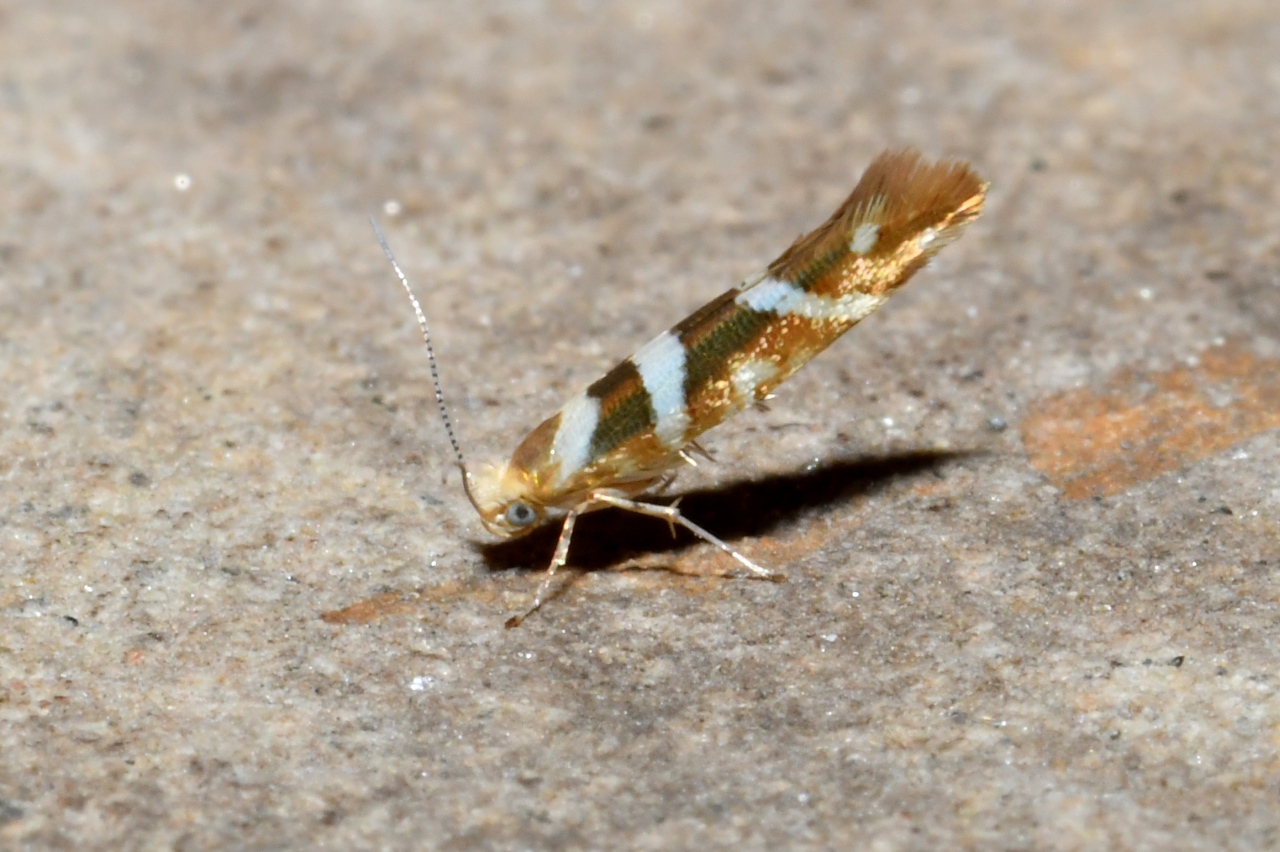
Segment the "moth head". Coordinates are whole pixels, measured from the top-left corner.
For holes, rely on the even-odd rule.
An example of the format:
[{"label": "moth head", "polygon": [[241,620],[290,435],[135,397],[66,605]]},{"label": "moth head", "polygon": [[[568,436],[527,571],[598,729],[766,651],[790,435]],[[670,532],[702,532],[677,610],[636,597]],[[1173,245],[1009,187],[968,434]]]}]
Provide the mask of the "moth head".
[{"label": "moth head", "polygon": [[548,516],[547,508],[534,499],[528,474],[512,465],[488,465],[481,466],[474,474],[464,470],[463,479],[468,496],[488,531],[502,538],[514,538],[527,534],[540,525]]}]

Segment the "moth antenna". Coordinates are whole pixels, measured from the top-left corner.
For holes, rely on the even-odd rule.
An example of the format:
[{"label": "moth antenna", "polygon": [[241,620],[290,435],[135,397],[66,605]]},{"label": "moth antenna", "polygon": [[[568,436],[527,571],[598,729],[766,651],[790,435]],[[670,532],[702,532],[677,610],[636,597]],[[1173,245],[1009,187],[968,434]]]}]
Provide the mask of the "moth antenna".
[{"label": "moth antenna", "polygon": [[435,396],[444,427],[454,452],[457,463],[462,473],[463,486],[469,500],[479,512],[479,507],[471,491],[470,478],[462,451],[454,430],[440,381],[438,366],[425,315],[413,291],[406,275],[398,263],[390,247],[386,237],[375,218],[371,216],[370,222],[381,247],[409,298],[422,334],[428,357],[430,372],[434,387]]}]

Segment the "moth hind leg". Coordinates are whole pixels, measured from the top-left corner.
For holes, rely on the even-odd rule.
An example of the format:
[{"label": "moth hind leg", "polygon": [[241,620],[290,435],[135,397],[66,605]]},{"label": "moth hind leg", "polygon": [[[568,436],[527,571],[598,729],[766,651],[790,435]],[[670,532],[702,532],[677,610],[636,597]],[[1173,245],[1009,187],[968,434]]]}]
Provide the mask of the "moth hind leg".
[{"label": "moth hind leg", "polygon": [[751,577],[777,582],[785,581],[786,575],[763,568],[700,526],[686,518],[675,505],[658,505],[633,500],[608,492],[595,492],[570,510],[565,518],[552,560],[529,608],[522,614],[510,617],[505,623],[506,628],[515,628],[545,604],[557,570],[567,564],[569,547],[577,518],[584,513],[602,508],[611,507],[666,520],[674,529],[675,525],[683,526],[695,535],[733,558],[748,570]]},{"label": "moth hind leg", "polygon": [[747,569],[752,577],[778,582],[785,581],[785,575],[763,568],[705,529],[686,518],[679,510],[677,505],[662,505],[640,502],[615,495],[607,492],[592,494],[591,501],[599,506],[609,506],[665,520],[673,527],[679,525],[687,529],[699,538],[714,546],[734,559]]}]

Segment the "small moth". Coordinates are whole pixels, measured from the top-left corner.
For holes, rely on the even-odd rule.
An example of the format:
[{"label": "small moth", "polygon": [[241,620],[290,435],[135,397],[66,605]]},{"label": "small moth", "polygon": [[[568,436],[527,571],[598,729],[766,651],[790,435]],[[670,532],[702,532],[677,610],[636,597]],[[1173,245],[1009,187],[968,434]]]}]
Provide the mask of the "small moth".
[{"label": "small moth", "polygon": [[636,499],[669,483],[682,462],[692,464],[691,451],[703,452],[696,438],[748,406],[761,404],[785,379],[881,305],[937,252],[954,240],[982,211],[987,185],[969,165],[958,161],[930,163],[913,150],[884,152],[872,162],[851,194],[824,224],[798,239],[763,271],[717,297],[648,343],[570,400],[523,439],[508,462],[469,471],[448,417],[424,313],[375,221],[373,229],[410,299],[427,347],[437,401],[470,500],[488,531],[502,538],[518,537],[554,519],[563,526],[545,578],[528,610],[506,622],[512,628],[542,606],[556,571],[566,564],[574,524],[581,514],[610,506],[668,520],[729,554],[756,577],[781,580],[682,515],[676,505],[653,504]]}]

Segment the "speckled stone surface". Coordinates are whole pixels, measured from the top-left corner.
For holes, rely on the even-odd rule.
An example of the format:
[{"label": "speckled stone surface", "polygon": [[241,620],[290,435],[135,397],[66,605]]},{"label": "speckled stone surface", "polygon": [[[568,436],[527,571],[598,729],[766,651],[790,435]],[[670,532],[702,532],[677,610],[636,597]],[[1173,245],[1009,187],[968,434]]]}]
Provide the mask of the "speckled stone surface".
[{"label": "speckled stone surface", "polygon": [[[1280,12],[1274,2],[634,2],[0,3],[0,847],[17,849],[222,848],[646,849],[1263,848],[1280,844],[1280,378]],[[566,397],[673,321],[759,267],[832,210],[876,152],[904,144],[972,160],[993,184],[986,215],[899,296],[784,387],[768,413],[748,413],[707,438],[716,459],[676,483],[686,514],[791,579],[782,585],[721,578],[731,561],[649,519],[600,515],[582,523],[563,592],[518,631],[501,626],[531,598],[555,536],[487,546],[451,465],[413,318],[365,222],[378,211],[433,320],[444,379],[471,456],[501,456]]]}]

